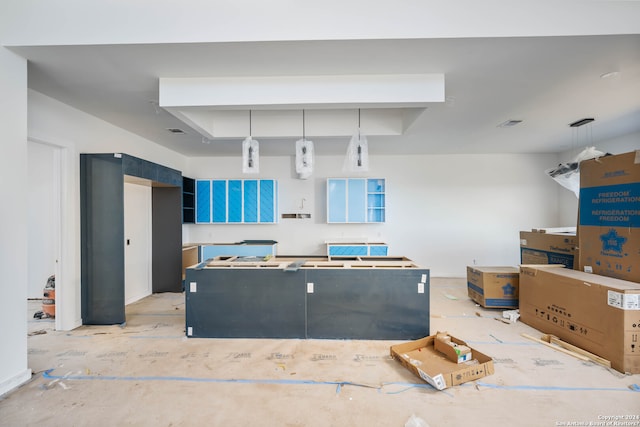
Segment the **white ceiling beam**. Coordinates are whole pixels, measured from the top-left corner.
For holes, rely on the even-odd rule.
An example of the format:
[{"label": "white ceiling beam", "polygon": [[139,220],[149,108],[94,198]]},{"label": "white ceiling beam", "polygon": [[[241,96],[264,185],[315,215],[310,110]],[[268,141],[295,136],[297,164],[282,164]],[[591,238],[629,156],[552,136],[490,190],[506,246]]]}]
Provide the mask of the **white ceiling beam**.
[{"label": "white ceiling beam", "polygon": [[431,102],[444,102],[445,83],[444,74],[428,74],[340,75],[306,76],[221,77],[209,78],[160,78],[159,87],[159,104],[163,107],[208,107],[212,109],[276,109],[299,108],[383,108],[424,107]]}]

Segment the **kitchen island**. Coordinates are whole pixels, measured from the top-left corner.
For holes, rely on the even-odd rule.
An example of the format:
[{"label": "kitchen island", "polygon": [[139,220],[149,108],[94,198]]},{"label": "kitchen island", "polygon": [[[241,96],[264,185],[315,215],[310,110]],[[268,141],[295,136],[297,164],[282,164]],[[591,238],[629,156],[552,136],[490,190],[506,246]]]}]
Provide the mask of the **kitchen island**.
[{"label": "kitchen island", "polygon": [[405,340],[429,336],[429,270],[421,267],[405,257],[356,257],[331,260],[323,256],[295,256],[263,257],[219,256],[186,269],[185,291],[186,313],[186,333],[188,337],[205,338],[293,338]]}]

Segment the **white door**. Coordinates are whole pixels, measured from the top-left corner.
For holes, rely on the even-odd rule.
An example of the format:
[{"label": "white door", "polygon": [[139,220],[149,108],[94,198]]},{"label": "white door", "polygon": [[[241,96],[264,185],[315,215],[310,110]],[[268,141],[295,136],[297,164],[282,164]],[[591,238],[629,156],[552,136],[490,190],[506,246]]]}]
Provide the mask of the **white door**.
[{"label": "white door", "polygon": [[148,186],[124,182],[124,189],[125,261],[125,304],[129,304],[151,294],[151,263],[152,247],[151,243],[152,233],[151,223],[152,199],[152,188]]}]

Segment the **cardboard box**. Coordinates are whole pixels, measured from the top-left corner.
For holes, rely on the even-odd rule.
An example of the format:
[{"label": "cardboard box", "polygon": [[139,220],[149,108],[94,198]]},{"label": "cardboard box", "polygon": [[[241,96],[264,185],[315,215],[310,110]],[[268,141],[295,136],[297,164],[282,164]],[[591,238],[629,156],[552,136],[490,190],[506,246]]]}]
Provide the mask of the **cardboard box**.
[{"label": "cardboard box", "polygon": [[435,350],[441,353],[449,360],[459,364],[465,362],[472,360],[471,348],[465,345],[461,345],[452,340],[451,336],[445,333],[438,333],[434,342],[434,346]]},{"label": "cardboard box", "polygon": [[580,188],[578,237],[580,246],[579,265],[580,270],[640,283],[640,150],[633,152],[580,162]]},{"label": "cardboard box", "polygon": [[[459,364],[448,359],[441,353],[436,350],[434,346],[436,335],[432,335],[418,340],[391,346],[390,351],[391,356],[398,361],[407,369],[439,390],[443,389],[481,378],[494,373],[494,367],[492,358],[476,350],[471,347],[472,360]],[[466,342],[451,336],[452,341],[460,345],[467,346]]]},{"label": "cardboard box", "polygon": [[519,269],[515,267],[475,267],[467,266],[467,273],[468,294],[470,298],[482,306],[488,308],[518,308]]},{"label": "cardboard box", "polygon": [[578,269],[578,258],[577,253],[578,239],[575,231],[558,233],[554,232],[547,232],[544,230],[520,231],[520,244],[521,264],[562,264],[569,268],[574,269]]},{"label": "cardboard box", "polygon": [[640,284],[633,282],[562,268],[551,268],[551,266],[520,266],[520,320],[544,333],[551,334],[567,342],[610,361],[613,368],[621,372],[640,373]]}]

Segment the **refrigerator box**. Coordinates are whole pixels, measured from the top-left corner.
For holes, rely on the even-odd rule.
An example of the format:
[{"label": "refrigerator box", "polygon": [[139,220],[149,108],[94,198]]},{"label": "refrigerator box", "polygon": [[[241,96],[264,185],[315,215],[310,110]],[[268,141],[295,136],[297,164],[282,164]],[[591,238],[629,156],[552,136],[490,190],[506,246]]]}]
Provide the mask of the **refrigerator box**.
[{"label": "refrigerator box", "polygon": [[579,270],[630,281],[640,282],[640,150],[632,152],[584,161],[580,163],[580,188],[578,234],[579,252]]},{"label": "refrigerator box", "polygon": [[567,342],[610,361],[613,368],[621,372],[640,373],[640,287],[639,283],[563,268],[551,268],[551,266],[530,266],[520,266],[520,320],[544,333],[554,335]]},{"label": "refrigerator box", "polygon": [[467,266],[467,284],[469,297],[477,303],[486,308],[518,308],[519,269],[515,267],[485,267]]},{"label": "refrigerator box", "polygon": [[[442,353],[435,349],[434,343],[437,335],[432,335],[427,337],[391,346],[390,351],[391,357],[397,360],[407,369],[415,375],[430,384],[439,391],[447,388],[484,377],[494,373],[494,366],[492,358],[470,347],[472,360],[460,363],[450,360]],[[460,346],[469,347],[465,342],[450,335],[450,340]]]},{"label": "refrigerator box", "polygon": [[577,269],[578,265],[578,258],[577,254],[578,240],[574,227],[574,232],[548,232],[544,230],[520,231],[520,246],[521,264],[562,264],[571,269]]}]

